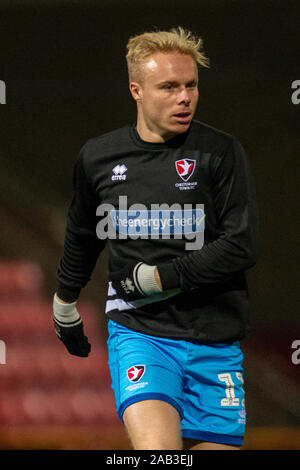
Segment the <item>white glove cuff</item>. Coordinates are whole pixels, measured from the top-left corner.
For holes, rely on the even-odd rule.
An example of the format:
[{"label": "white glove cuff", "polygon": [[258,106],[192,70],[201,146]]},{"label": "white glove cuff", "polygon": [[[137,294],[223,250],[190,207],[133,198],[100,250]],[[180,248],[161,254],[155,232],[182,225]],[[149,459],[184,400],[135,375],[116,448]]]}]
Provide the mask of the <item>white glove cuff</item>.
[{"label": "white glove cuff", "polygon": [[133,273],[135,283],[140,292],[145,295],[150,295],[155,293],[162,292],[156,281],[155,276],[155,270],[156,266],[148,265],[144,263],[138,263],[135,267]]},{"label": "white glove cuff", "polygon": [[57,322],[63,326],[75,326],[81,322],[81,318],[76,308],[77,301],[70,303],[63,303],[58,301],[56,294],[55,293],[53,301],[53,311],[54,317]]}]

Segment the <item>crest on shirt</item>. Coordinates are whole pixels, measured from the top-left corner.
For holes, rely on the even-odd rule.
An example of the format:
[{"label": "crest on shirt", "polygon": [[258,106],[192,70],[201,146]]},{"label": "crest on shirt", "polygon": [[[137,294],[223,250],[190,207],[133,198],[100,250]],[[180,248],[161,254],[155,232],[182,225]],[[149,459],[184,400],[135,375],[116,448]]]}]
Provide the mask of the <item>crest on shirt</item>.
[{"label": "crest on shirt", "polygon": [[137,365],[133,366],[127,370],[127,376],[130,381],[136,383],[134,382],[138,382],[141,379],[144,374],[146,368],[145,365]]},{"label": "crest on shirt", "polygon": [[127,167],[123,164],[117,164],[112,170],[113,174],[111,178],[113,181],[117,181],[126,180],[126,176],[125,172],[127,171]]},{"label": "crest on shirt", "polygon": [[175,163],[176,170],[181,179],[186,182],[192,175],[194,172],[196,165],[196,160],[192,159],[184,158],[185,159],[177,160]]}]

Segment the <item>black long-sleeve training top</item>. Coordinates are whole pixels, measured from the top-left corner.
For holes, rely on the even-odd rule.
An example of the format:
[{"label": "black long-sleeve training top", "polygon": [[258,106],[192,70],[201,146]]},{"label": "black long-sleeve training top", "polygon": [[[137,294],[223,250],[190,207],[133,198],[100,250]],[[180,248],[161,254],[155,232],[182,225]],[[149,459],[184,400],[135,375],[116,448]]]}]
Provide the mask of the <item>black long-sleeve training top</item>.
[{"label": "black long-sleeve training top", "polygon": [[90,279],[100,253],[107,243],[109,257],[108,272],[117,271],[133,260],[158,266],[164,292],[139,302],[128,303],[119,298],[109,282],[106,309],[108,317],[132,329],[156,336],[188,340],[202,343],[229,342],[242,339],[246,335],[249,318],[249,300],[245,271],[256,264],[258,253],[258,212],[255,191],[245,151],[236,137],[193,119],[188,131],[164,143],[150,143],[142,140],[133,124],[89,140],[80,150],[74,169],[74,195],[68,211],[64,249],[57,271],[58,285],[57,296],[70,303],[78,298],[81,290]]}]

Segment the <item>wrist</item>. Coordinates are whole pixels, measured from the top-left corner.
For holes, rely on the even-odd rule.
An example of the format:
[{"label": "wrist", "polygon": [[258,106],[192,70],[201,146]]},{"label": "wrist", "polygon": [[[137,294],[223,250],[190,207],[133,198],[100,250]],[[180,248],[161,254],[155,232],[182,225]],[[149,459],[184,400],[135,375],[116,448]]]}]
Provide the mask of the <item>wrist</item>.
[{"label": "wrist", "polygon": [[154,272],[156,282],[161,291],[163,290],[162,285],[159,274],[157,267],[156,265]]},{"label": "wrist", "polygon": [[135,268],[133,273],[138,289],[141,290],[144,295],[149,295],[160,292],[162,291],[158,273],[156,267],[156,266],[149,265],[144,263],[138,263]]},{"label": "wrist", "polygon": [[54,294],[53,303],[53,311],[54,319],[62,326],[75,326],[81,322],[81,318],[77,310],[76,305],[77,301],[71,303],[67,303],[63,301],[61,302],[59,298],[56,294]]},{"label": "wrist", "polygon": [[68,305],[72,303],[76,303],[76,301],[74,302],[67,302],[61,299],[56,295],[58,294],[55,294],[55,298],[59,303]]},{"label": "wrist", "polygon": [[71,287],[60,282],[58,284],[57,291],[56,293],[58,298],[64,302],[68,303],[72,303],[78,300],[81,290],[81,288],[73,287]]}]

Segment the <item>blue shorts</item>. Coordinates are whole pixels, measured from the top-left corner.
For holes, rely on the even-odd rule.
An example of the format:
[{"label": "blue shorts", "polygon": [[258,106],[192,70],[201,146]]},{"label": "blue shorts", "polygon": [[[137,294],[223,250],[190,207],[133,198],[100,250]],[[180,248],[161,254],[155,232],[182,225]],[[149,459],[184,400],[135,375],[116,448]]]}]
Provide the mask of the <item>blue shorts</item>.
[{"label": "blue shorts", "polygon": [[168,402],[177,410],[181,418],[182,437],[211,442],[240,446],[243,442],[246,417],[243,384],[243,355],[239,342],[208,345],[197,344],[189,341],[156,337],[134,331],[109,319],[108,327],[109,333],[108,343],[109,365],[118,414],[121,420],[126,407],[136,402],[151,399],[156,399]]}]

